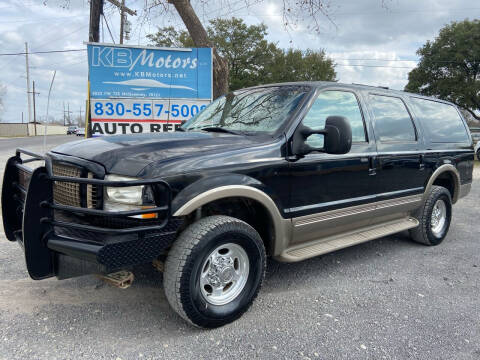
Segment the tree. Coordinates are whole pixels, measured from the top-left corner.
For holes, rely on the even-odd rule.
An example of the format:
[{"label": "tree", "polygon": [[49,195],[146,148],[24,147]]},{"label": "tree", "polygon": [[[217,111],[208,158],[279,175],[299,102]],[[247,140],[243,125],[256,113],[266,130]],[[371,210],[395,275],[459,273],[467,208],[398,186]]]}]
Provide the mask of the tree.
[{"label": "tree", "polygon": [[207,33],[194,10],[189,0],[168,0],[169,3],[173,4],[176,10],[186,27],[196,47],[213,47],[213,97],[216,98],[228,92],[228,75],[229,71],[227,62],[223,57],[219,55],[212,42],[209,38]]},{"label": "tree", "polygon": [[[190,0],[144,0],[144,15],[149,18],[150,11],[155,8],[160,8],[163,13],[169,12],[169,8],[168,4],[172,4],[178,14],[181,18],[193,42],[196,47],[213,47],[213,91],[214,99],[224,94],[228,91],[228,86],[229,72],[228,63],[215,48],[212,40],[196,14]],[[287,28],[292,24],[311,21],[307,28],[320,32],[320,27],[321,19],[324,18],[333,23],[333,21],[330,16],[330,3],[325,0],[282,0],[283,25]],[[233,2],[224,0],[221,4],[227,9]],[[208,3],[206,0],[197,1],[202,4]],[[249,0],[245,0],[245,7],[249,6]],[[257,4],[262,0],[254,2]],[[381,0],[383,5],[385,0]]]},{"label": "tree", "polygon": [[150,45],[161,47],[193,47],[195,46],[188,32],[183,30],[179,31],[175,30],[173,26],[158,28],[158,31],[154,34],[147,34],[147,38],[151,41]]},{"label": "tree", "polygon": [[405,90],[435,97],[450,101],[464,109],[476,120],[480,120],[480,73],[480,20],[466,20],[461,22],[453,22],[441,29],[438,37],[433,41],[429,41],[416,52],[421,57],[418,66],[409,73],[409,81],[405,88]]},{"label": "tree", "polygon": [[270,74],[266,74],[266,78],[269,78],[269,82],[305,81],[336,81],[336,74],[333,61],[325,55],[324,49],[318,52],[311,50],[302,51],[300,50],[288,49],[290,50],[278,52],[274,58],[271,66],[267,68]]},{"label": "tree", "polygon": [[[208,35],[218,52],[228,62],[229,74],[229,89],[232,90],[260,84],[276,82],[310,80],[335,80],[336,75],[332,60],[328,59],[323,51],[317,52],[310,50],[303,52],[299,50],[281,50],[277,45],[266,40],[267,28],[264,24],[247,26],[241,19],[232,18],[230,19],[215,19],[210,21],[206,31]],[[192,47],[193,41],[186,31],[177,31],[172,27],[158,28],[158,32],[147,36],[153,45],[159,46]]]}]

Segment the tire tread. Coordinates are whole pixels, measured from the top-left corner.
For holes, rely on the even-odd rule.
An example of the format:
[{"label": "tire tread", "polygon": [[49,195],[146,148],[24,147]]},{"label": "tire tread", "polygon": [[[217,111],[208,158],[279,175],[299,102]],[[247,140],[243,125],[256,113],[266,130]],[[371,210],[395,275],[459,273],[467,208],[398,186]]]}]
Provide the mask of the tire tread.
[{"label": "tire tread", "polygon": [[[249,227],[254,233],[261,240],[258,234],[250,225],[238,219],[232,217],[220,215],[216,215],[203,218],[193,223],[183,231],[174,243],[170,250],[165,264],[164,279],[164,288],[167,299],[174,311],[178,313],[181,317],[194,326],[201,327],[197,324],[188,316],[181,299],[181,278],[191,254],[194,249],[210,231],[212,231],[221,226],[227,226],[240,223]],[[264,279],[264,272],[260,281],[260,285],[253,297],[252,302],[256,297]],[[264,269],[266,260],[264,256]]]},{"label": "tire tread", "polygon": [[429,218],[428,214],[429,210],[434,204],[434,203],[441,194],[446,194],[450,200],[451,198],[449,191],[445,187],[433,185],[429,193],[427,198],[421,207],[413,214],[415,218],[417,218],[420,223],[416,228],[410,230],[410,235],[412,239],[416,242],[429,246],[433,245],[428,237],[427,233],[428,229],[428,222]]}]

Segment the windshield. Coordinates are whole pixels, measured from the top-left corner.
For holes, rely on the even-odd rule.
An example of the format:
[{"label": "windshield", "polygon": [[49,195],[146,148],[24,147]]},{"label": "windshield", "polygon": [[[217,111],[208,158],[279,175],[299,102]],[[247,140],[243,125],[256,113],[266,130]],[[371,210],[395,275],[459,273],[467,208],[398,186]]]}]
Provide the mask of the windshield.
[{"label": "windshield", "polygon": [[310,89],[304,86],[275,86],[271,87],[242,90],[229,93],[213,102],[202,111],[183,125],[183,129],[188,130],[196,130],[216,128],[220,128],[237,132],[262,132],[272,134],[280,127],[296,108],[304,96]]}]

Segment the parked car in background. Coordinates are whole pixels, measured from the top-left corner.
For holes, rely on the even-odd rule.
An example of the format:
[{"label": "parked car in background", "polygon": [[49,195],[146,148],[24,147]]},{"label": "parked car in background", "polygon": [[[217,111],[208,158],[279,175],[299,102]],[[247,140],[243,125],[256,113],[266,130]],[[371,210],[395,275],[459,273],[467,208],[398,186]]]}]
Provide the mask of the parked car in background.
[{"label": "parked car in background", "polygon": [[67,135],[76,134],[76,132],[78,128],[77,126],[69,126],[67,129]]},{"label": "parked car in background", "polygon": [[470,129],[472,138],[475,144],[476,143],[480,141],[480,128],[476,127],[471,127]]},{"label": "parked car in background", "polygon": [[[56,276],[60,279],[92,273],[106,275],[141,264],[164,262],[164,288],[168,302],[179,315],[195,326],[213,328],[232,322],[247,310],[259,292],[267,267],[266,256],[285,262],[296,262],[409,229],[412,240],[428,246],[439,245],[447,235],[455,203],[470,192],[474,155],[471,135],[462,115],[453,103],[419,95],[373,87],[325,82],[303,82],[270,85],[238,90],[216,100],[181,127],[178,132],[108,136],[60,145],[43,156],[20,148],[8,161],[4,172],[2,211],[6,238],[21,243],[30,277],[40,279]],[[44,162],[45,166],[30,168],[24,157]],[[292,293],[279,293],[274,296],[296,296]]]},{"label": "parked car in background", "polygon": [[85,136],[85,128],[78,128],[76,132],[76,135],[79,136]]}]

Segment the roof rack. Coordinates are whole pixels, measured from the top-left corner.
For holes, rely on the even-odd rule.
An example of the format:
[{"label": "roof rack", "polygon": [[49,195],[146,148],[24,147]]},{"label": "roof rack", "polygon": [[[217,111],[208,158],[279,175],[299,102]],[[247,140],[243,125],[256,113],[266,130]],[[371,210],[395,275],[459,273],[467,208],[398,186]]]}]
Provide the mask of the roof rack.
[{"label": "roof rack", "polygon": [[377,86],[362,84],[356,83],[352,83],[352,85],[356,85],[370,87],[385,89],[385,90],[389,90],[389,87],[385,86]]}]

